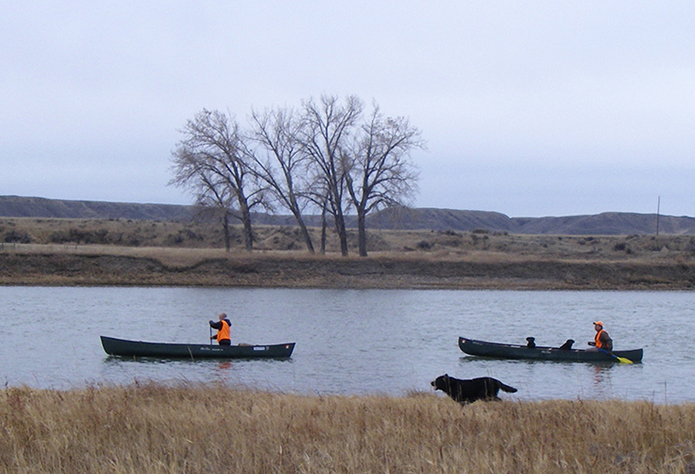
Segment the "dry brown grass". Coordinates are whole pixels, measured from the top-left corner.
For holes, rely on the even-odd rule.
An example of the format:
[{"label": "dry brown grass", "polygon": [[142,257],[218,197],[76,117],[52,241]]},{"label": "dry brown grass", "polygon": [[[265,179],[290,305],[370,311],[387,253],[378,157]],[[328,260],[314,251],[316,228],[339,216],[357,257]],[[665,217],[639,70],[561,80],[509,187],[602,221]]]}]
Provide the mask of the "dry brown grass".
[{"label": "dry brown grass", "polygon": [[[678,262],[695,260],[695,236],[682,235],[580,236],[524,235],[477,231],[469,232],[416,230],[369,230],[369,249],[371,255],[406,255],[418,258],[461,260],[485,260],[552,259],[588,261],[656,261]],[[122,219],[78,219],[0,218],[0,249],[32,248],[23,244],[35,244],[54,251],[113,252],[141,254],[157,249],[168,249],[164,255],[174,259],[193,258],[224,248],[220,227],[212,224],[168,221],[137,221]],[[277,252],[302,255],[306,253],[298,229],[294,227],[270,226],[255,226],[256,251],[268,253]],[[244,245],[240,229],[236,227],[232,231],[232,253],[243,252]],[[336,254],[339,250],[335,235],[329,235],[328,252]],[[352,253],[356,253],[355,230],[349,232]],[[319,239],[319,229],[310,229],[317,247]]]},{"label": "dry brown grass", "polygon": [[240,473],[398,473],[421,472],[464,473],[647,473],[658,472],[689,473],[695,471],[695,406],[614,401],[480,402],[463,408],[447,398],[421,393],[405,397],[369,396],[307,396],[207,387],[138,384],[122,387],[91,387],[79,390],[61,391],[9,388],[0,392],[0,473],[70,472],[147,473],[235,472]]}]

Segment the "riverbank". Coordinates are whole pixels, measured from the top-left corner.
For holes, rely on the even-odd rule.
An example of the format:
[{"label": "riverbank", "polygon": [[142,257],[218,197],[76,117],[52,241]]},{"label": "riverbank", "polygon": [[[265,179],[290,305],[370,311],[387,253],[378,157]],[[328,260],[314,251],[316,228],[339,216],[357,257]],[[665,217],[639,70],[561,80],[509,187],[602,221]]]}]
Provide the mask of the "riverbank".
[{"label": "riverbank", "polygon": [[310,396],[185,385],[172,387],[138,383],[121,387],[94,387],[65,391],[13,388],[0,390],[0,472],[184,473],[215,472],[313,473],[334,472],[520,472],[527,473],[570,472],[579,473],[692,472],[695,467],[695,405],[656,405],[650,402],[594,401],[571,401],[478,403],[462,407],[448,398],[419,392],[405,397],[369,396]]},{"label": "riverbank", "polygon": [[[232,244],[229,252],[224,251],[220,227],[210,224],[167,221],[135,221],[120,219],[51,219],[1,218],[0,223],[0,285],[119,285],[152,286],[172,285],[234,287],[455,289],[674,290],[692,289],[695,284],[695,236],[681,235],[578,236],[558,235],[520,235],[492,232],[482,229],[469,232],[418,230],[375,230],[368,233],[369,257],[356,257],[356,237],[352,228],[349,233],[350,257],[340,257],[337,238],[329,231],[325,255],[312,254],[305,250],[301,235],[294,226],[255,226],[255,252],[245,252],[240,230],[232,227]],[[319,241],[320,229],[310,228],[315,244]]]},{"label": "riverbank", "polygon": [[0,285],[95,286],[175,286],[264,287],[312,288],[487,289],[586,290],[689,290],[695,285],[695,264],[689,260],[657,258],[614,259],[581,257],[561,258],[542,255],[480,251],[461,254],[376,252],[367,258],[311,255],[305,252],[269,251],[252,253],[230,252],[214,249],[136,248],[113,246],[61,246],[28,244],[7,246],[0,250]]}]

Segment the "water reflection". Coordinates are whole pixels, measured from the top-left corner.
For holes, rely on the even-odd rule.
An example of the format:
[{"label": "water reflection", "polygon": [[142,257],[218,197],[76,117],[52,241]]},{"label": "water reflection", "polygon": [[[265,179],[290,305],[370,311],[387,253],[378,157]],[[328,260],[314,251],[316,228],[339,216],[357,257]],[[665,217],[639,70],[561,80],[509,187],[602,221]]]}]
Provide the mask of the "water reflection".
[{"label": "water reflection", "polygon": [[593,367],[593,389],[596,398],[601,399],[610,398],[612,391],[611,371],[613,364],[595,364]]}]

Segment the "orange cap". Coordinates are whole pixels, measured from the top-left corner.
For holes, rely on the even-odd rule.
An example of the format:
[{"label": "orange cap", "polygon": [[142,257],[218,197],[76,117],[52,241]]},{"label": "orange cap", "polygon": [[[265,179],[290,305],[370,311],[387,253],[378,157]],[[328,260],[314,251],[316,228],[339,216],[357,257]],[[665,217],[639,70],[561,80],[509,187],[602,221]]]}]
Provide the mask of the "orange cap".
[{"label": "orange cap", "polygon": [[604,325],[602,321],[596,321],[592,324],[596,325],[600,325],[599,326],[603,327]]}]

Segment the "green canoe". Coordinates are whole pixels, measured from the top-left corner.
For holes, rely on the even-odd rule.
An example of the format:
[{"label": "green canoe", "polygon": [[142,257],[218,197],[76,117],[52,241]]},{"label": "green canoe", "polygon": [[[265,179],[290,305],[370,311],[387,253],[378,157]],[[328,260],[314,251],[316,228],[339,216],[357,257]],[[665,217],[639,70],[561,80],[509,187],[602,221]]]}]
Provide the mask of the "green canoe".
[{"label": "green canoe", "polygon": [[613,351],[612,355],[606,352],[572,349],[564,350],[559,348],[538,346],[533,348],[522,345],[508,344],[489,342],[459,337],[459,348],[466,354],[477,356],[511,359],[524,359],[558,361],[597,362],[606,362],[617,361],[617,358],[625,358],[635,363],[641,361],[643,356],[643,349]]},{"label": "green canoe", "polygon": [[206,359],[212,358],[227,359],[285,358],[289,358],[294,350],[295,342],[289,343],[265,345],[238,345],[226,346],[199,344],[146,342],[120,339],[101,335],[102,346],[107,354],[117,356],[140,357],[175,358]]}]

